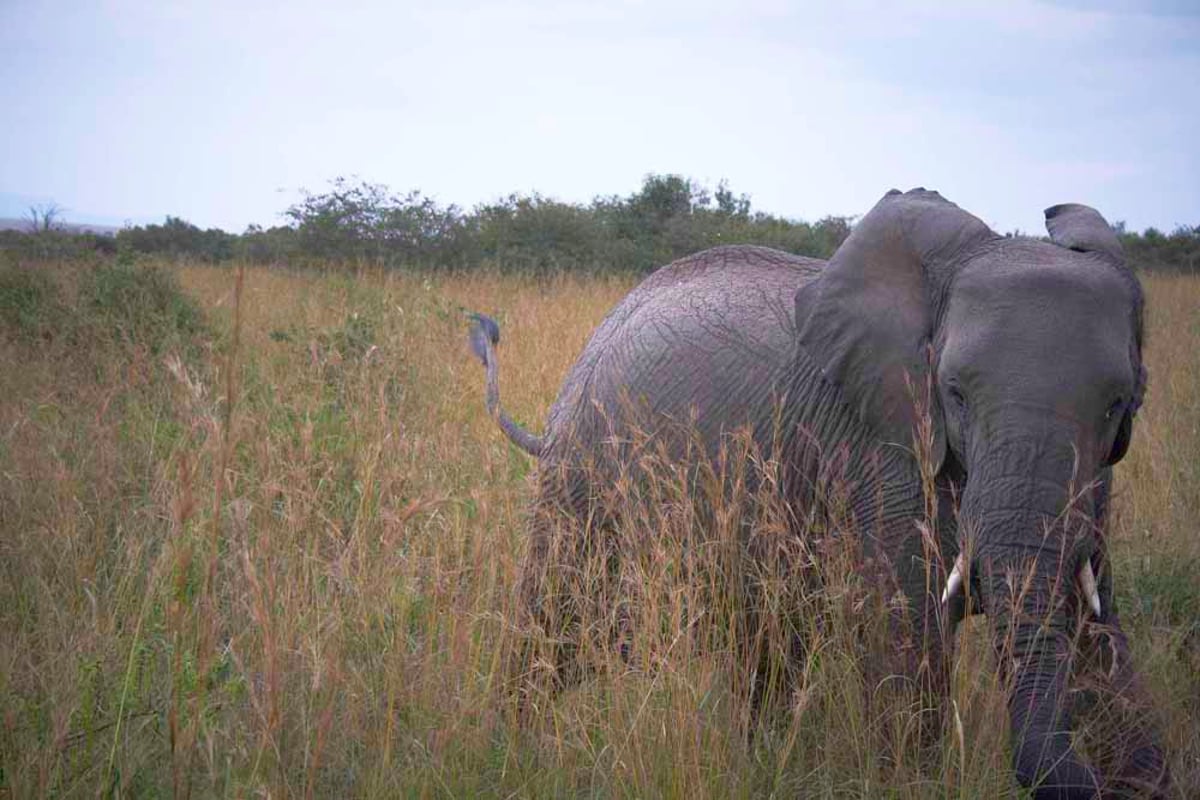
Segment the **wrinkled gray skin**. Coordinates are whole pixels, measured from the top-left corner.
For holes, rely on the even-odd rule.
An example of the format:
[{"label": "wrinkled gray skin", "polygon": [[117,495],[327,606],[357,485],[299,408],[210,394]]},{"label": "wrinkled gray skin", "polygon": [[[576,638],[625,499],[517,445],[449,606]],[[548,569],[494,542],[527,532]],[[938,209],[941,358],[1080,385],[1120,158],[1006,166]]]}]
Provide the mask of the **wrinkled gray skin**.
[{"label": "wrinkled gray skin", "polygon": [[[670,264],[650,276],[612,311],[593,336],[562,386],[542,439],[520,428],[499,410],[494,350],[499,328],[485,318],[474,327],[472,343],[489,372],[489,408],[518,445],[540,458],[543,499],[583,509],[590,490],[574,473],[553,468],[621,433],[622,410],[631,397],[668,438],[669,420],[694,419],[712,452],[724,434],[748,426],[765,450],[778,430],[788,505],[803,516],[835,453],[839,470],[853,478],[850,501],[869,553],[888,564],[909,600],[913,629],[935,659],[945,659],[947,633],[962,616],[963,600],[940,601],[949,566],[965,550],[969,591],[990,619],[1002,670],[1013,686],[1009,706],[1016,776],[1038,799],[1167,792],[1168,773],[1113,603],[1103,532],[1112,465],[1124,455],[1144,389],[1141,292],[1109,227],[1094,209],[1073,204],[1051,207],[1045,214],[1053,243],[1001,236],[933,191],[886,194],[827,263],[751,246],[719,247]],[[1071,748],[1066,681],[1087,671],[1132,710],[1116,722],[1112,763],[1088,765]],[[936,480],[943,507],[936,532],[943,560],[932,564],[915,522],[926,517],[913,438],[920,404],[929,409]],[[1100,583],[1101,616],[1093,619],[1074,578],[1088,558]],[[529,570],[536,571],[550,532],[533,527]],[[1030,589],[1016,600],[1008,576],[1031,574]],[[958,498],[965,537],[956,527],[949,498]]]}]

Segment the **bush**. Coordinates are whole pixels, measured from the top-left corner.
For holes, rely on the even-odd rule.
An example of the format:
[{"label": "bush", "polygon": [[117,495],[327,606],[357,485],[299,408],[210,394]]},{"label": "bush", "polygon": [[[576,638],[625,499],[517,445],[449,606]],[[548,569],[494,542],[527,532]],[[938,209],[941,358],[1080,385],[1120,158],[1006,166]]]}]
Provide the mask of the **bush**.
[{"label": "bush", "polygon": [[178,217],[167,216],[163,225],[138,226],[124,229],[117,233],[116,242],[118,247],[133,253],[152,255],[165,255],[177,258],[188,257],[214,263],[230,260],[234,255],[236,236],[215,228],[204,230]]},{"label": "bush", "polygon": [[116,240],[112,236],[88,232],[74,233],[66,230],[50,229],[31,233],[17,230],[0,230],[0,252],[22,260],[80,260],[99,255],[112,255],[116,253]]},{"label": "bush", "polygon": [[156,266],[140,266],[128,258],[120,258],[96,266],[86,277],[81,288],[81,303],[101,337],[128,344],[140,344],[156,355],[170,349],[190,350],[206,330],[201,311],[195,302],[182,291],[174,275]]},{"label": "bush", "polygon": [[479,206],[473,215],[476,225],[476,243],[480,259],[509,270],[539,272],[566,270],[572,271],[594,267],[605,236],[593,214],[584,208],[554,201],[537,195],[525,196],[513,194],[495,203]]},{"label": "bush", "polygon": [[258,264],[273,264],[297,258],[302,254],[295,228],[284,226],[275,226],[265,229],[257,225],[250,225],[238,239],[235,251],[236,257]]},{"label": "bush", "polygon": [[327,192],[321,194],[303,193],[303,199],[287,209],[284,214],[295,225],[295,236],[300,250],[305,256],[343,261],[366,261],[387,266],[462,267],[470,255],[472,238],[466,218],[455,205],[441,207],[433,200],[414,190],[403,196],[393,195],[386,186],[361,181],[356,183],[338,177]]},{"label": "bush", "polygon": [[1193,274],[1200,272],[1200,226],[1180,226],[1170,234],[1165,234],[1152,227],[1140,234],[1125,232],[1123,223],[1119,222],[1114,225],[1129,261],[1135,268],[1143,270],[1169,271]]},{"label": "bush", "polygon": [[65,312],[57,285],[42,267],[8,265],[0,267],[0,325],[5,333],[23,340],[50,339]]},{"label": "bush", "polygon": [[140,265],[128,256],[102,260],[93,265],[78,265],[69,261],[28,264],[0,264],[0,335],[26,344],[59,342],[77,350],[91,352],[94,348],[108,345],[141,347],[154,356],[174,349],[189,357],[197,355],[199,343],[207,337],[208,330],[199,307],[179,286],[173,274],[155,266]]}]

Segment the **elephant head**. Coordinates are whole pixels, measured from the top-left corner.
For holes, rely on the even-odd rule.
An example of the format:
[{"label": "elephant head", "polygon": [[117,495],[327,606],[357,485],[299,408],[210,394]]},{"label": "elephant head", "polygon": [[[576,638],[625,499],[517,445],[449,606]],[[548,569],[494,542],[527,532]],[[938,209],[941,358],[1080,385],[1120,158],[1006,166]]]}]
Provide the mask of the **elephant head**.
[{"label": "elephant head", "polygon": [[1107,613],[1096,594],[1093,561],[1099,555],[1094,489],[1102,474],[1125,454],[1146,380],[1141,361],[1142,297],[1139,284],[1124,262],[1120,244],[1103,218],[1091,208],[1073,204],[1054,206],[1044,213],[1052,242],[998,236],[979,220],[931,191],[889,192],[860,222],[820,276],[796,295],[800,345],[884,446],[914,447],[914,427],[925,412],[932,419],[932,466],[960,486],[959,557],[946,592],[958,591],[967,575],[991,621],[1001,669],[1012,687],[1009,704],[1017,778],[1039,797],[1090,797],[1098,792],[1098,775],[1072,751],[1064,707],[1071,621],[1081,598],[1098,616]]}]

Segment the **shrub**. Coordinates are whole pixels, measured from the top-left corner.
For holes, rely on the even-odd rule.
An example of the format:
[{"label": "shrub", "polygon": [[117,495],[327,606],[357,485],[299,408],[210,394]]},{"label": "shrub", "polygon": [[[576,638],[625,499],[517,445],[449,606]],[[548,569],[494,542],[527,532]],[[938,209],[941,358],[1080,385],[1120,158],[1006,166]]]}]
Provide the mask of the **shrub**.
[{"label": "shrub", "polygon": [[156,266],[139,265],[128,257],[97,265],[86,277],[80,291],[80,303],[95,331],[101,338],[144,346],[155,355],[170,349],[180,348],[189,352],[206,330],[201,311],[194,301],[181,290],[174,275]]},{"label": "shrub", "polygon": [[0,266],[0,326],[6,334],[25,340],[48,338],[52,336],[64,312],[58,287],[43,268],[17,265]]},{"label": "shrub", "polygon": [[213,228],[203,230],[187,221],[177,217],[167,216],[163,224],[131,227],[122,230],[116,234],[116,245],[133,253],[167,255],[175,258],[188,257],[212,263],[226,261],[232,258],[237,237],[222,230]]}]

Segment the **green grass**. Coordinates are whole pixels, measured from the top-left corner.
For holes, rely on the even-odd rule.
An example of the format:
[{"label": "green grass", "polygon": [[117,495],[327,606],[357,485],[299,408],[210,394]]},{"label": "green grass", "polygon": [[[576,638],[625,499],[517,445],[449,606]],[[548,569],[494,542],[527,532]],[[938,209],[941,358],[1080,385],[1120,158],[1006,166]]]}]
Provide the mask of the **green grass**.
[{"label": "green grass", "polygon": [[[0,269],[0,789],[15,796],[714,797],[806,796],[923,798],[1013,796],[1003,700],[983,627],[974,621],[962,633],[949,700],[935,711],[917,691],[873,677],[889,664],[885,620],[852,570],[828,567],[811,595],[790,584],[774,590],[802,611],[788,619],[813,642],[793,691],[773,703],[767,725],[748,738],[744,663],[731,643],[735,592],[687,576],[720,576],[730,549],[683,568],[669,535],[629,537],[622,582],[584,584],[635,602],[637,656],[626,664],[601,635],[586,640],[592,675],[567,692],[540,694],[521,707],[504,688],[532,464],[500,435],[483,408],[482,372],[467,350],[461,307],[497,313],[504,330],[502,353],[504,402],[516,418],[542,421],[565,372],[604,313],[631,287],[627,279],[383,276],[334,277],[251,268],[241,286],[230,269],[122,264],[97,268]],[[1199,280],[1149,278],[1151,392],[1119,475],[1113,545],[1123,618],[1164,722],[1179,798],[1200,792],[1200,471]],[[691,529],[679,518],[646,517],[643,525],[683,535]]]}]

